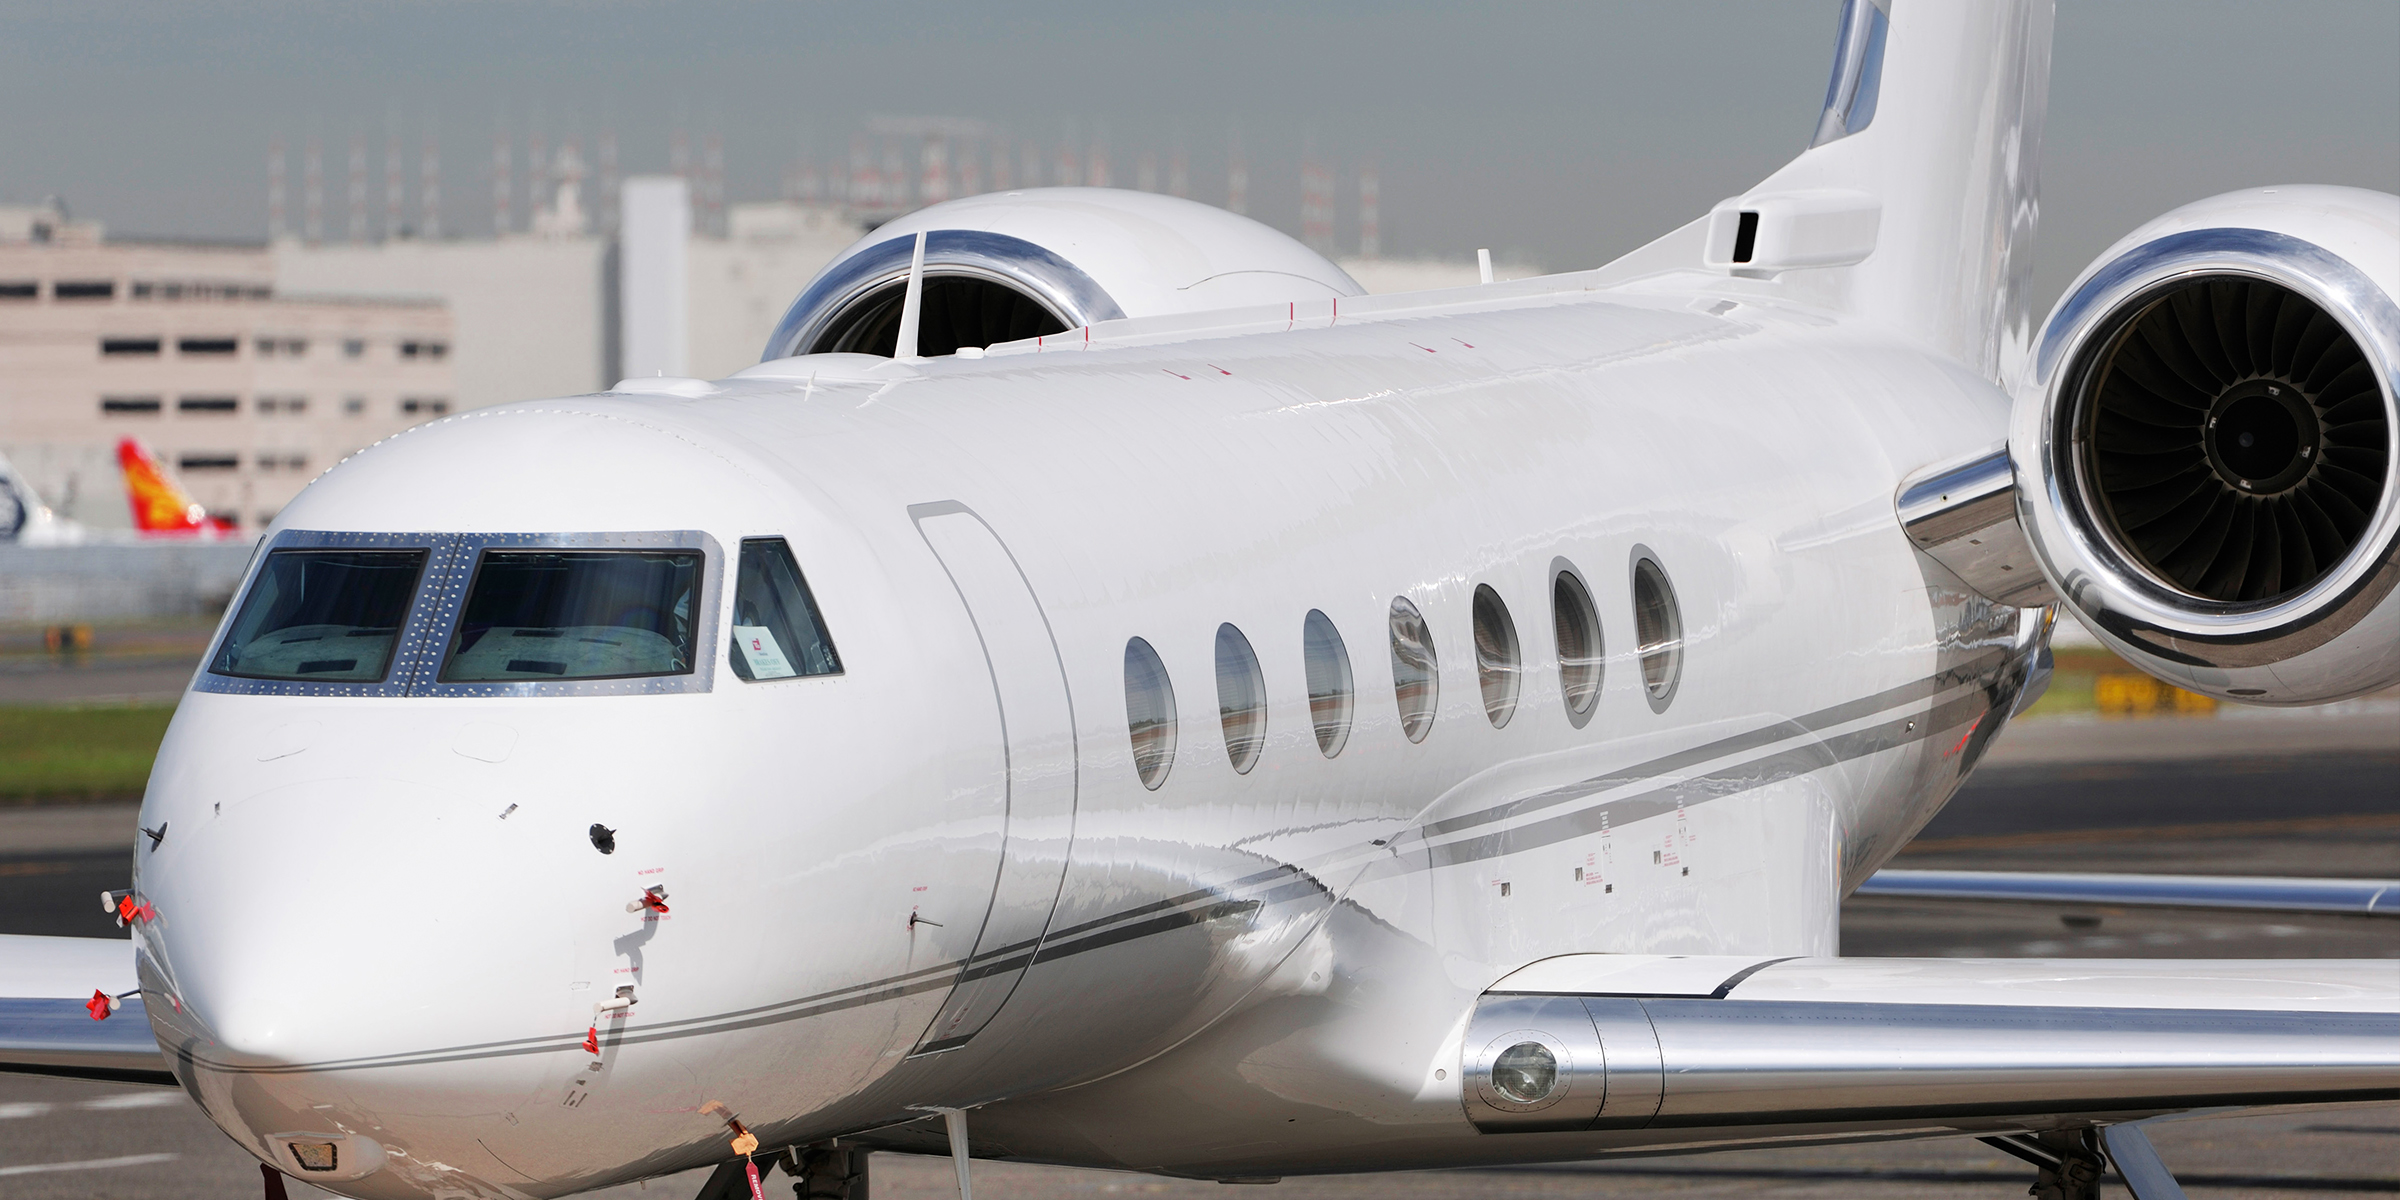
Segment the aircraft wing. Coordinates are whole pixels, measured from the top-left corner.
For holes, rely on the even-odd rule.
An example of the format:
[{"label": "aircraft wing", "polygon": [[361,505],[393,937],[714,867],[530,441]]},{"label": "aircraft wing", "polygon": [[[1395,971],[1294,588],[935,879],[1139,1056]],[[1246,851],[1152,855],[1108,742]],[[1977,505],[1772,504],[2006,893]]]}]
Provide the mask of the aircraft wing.
[{"label": "aircraft wing", "polygon": [[[1579,954],[1537,961],[1499,980],[1479,1000],[1462,1045],[1469,1115],[1487,1132],[1745,1125],[1895,1134],[2002,1134],[2074,1123],[2110,1124],[2202,1108],[2400,1099],[2400,960],[2140,960],[1685,957]],[[1531,1110],[1496,1092],[1510,1063],[1539,1057],[1525,1043],[1537,1043],[1575,1080],[1560,1099]]]},{"label": "aircraft wing", "polygon": [[2007,901],[2117,907],[2151,907],[2400,917],[2400,881],[2343,879],[1886,869],[1873,875],[1853,893],[1859,896],[1913,899]]},{"label": "aircraft wing", "polygon": [[[125,939],[0,935],[0,1071],[171,1085],[176,1082],[157,1044],[136,987],[133,942]],[[105,1017],[95,1017],[92,1005],[95,994],[120,1001]]]}]

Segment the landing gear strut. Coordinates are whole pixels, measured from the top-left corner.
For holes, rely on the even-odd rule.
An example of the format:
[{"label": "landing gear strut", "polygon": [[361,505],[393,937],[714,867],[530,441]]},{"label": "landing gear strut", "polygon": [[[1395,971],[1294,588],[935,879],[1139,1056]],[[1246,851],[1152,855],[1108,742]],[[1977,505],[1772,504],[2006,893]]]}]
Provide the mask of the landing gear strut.
[{"label": "landing gear strut", "polygon": [[2087,1128],[1981,1138],[1985,1143],[2035,1165],[2040,1173],[2028,1194],[2038,1200],[2100,1200],[2099,1180],[2106,1167],[2096,1130]]},{"label": "landing gear strut", "polygon": [[2100,1200],[2099,1180],[2111,1161],[2137,1200],[2185,1200],[2185,1195],[2137,1124],[2118,1124],[2099,1129],[2059,1130],[1981,1138],[1982,1142],[2035,1165],[2040,1173],[2028,1194],[2037,1200]]},{"label": "landing gear strut", "polygon": [[796,1165],[799,1180],[794,1189],[796,1200],[869,1200],[869,1170],[870,1152],[864,1147],[843,1145],[838,1140],[797,1149],[794,1153],[797,1162],[787,1160],[787,1171]]}]

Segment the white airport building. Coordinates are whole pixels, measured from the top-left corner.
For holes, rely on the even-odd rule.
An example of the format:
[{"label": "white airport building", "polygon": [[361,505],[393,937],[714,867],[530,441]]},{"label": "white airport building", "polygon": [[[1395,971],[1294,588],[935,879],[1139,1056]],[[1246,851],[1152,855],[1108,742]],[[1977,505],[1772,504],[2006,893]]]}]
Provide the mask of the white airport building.
[{"label": "white airport building", "polygon": [[[129,526],[113,446],[128,434],[149,444],[211,512],[258,530],[312,477],[355,450],[425,419],[492,404],[601,390],[625,376],[724,376],[755,362],[779,317],[809,279],[886,212],[835,201],[794,199],[723,206],[703,175],[696,221],[693,182],[675,174],[624,179],[605,230],[586,209],[580,160],[564,149],[541,180],[523,228],[485,238],[417,237],[402,229],[379,240],[317,241],[283,232],[263,244],[107,240],[98,222],[71,221],[54,204],[0,209],[0,452],[59,514],[101,531]],[[1341,263],[1370,293],[1465,285],[1478,279],[1474,263],[1359,257]],[[1315,194],[1317,221],[1330,220],[1330,182]],[[1513,263],[1503,276],[1535,273]]]}]

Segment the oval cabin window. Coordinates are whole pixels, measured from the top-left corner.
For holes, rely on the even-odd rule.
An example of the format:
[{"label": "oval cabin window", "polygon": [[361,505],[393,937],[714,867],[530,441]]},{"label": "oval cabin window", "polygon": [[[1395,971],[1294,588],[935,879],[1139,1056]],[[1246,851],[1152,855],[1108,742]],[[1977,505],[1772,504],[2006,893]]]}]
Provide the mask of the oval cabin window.
[{"label": "oval cabin window", "polygon": [[1418,609],[1406,597],[1396,597],[1391,603],[1389,615],[1391,656],[1395,691],[1403,733],[1411,743],[1423,742],[1433,723],[1439,695],[1435,656],[1427,627]]},{"label": "oval cabin window", "polygon": [[1124,668],[1127,715],[1135,768],[1145,788],[1157,790],[1169,772],[1175,752],[1177,719],[1172,686],[1162,661],[1148,642],[1138,637],[1129,640],[1125,651]]},{"label": "oval cabin window", "polygon": [[1521,680],[1519,645],[1513,622],[1504,603],[1489,585],[1479,585],[1473,596],[1472,615],[1478,677],[1488,721],[1497,729],[1506,726],[1517,704]]},{"label": "oval cabin window", "polygon": [[1228,757],[1237,774],[1247,774],[1256,763],[1264,746],[1266,726],[1265,688],[1259,663],[1246,637],[1233,624],[1222,624],[1216,634],[1215,658],[1220,714]]},{"label": "oval cabin window", "polygon": [[1322,754],[1329,758],[1337,756],[1345,744],[1351,728],[1354,703],[1353,676],[1345,646],[1333,622],[1320,610],[1311,610],[1304,621],[1304,660],[1313,731]]},{"label": "oval cabin window", "polygon": [[1637,559],[1633,569],[1632,590],[1638,653],[1646,695],[1654,711],[1663,711],[1672,700],[1678,684],[1683,651],[1683,632],[1677,598],[1661,565],[1646,555]]},{"label": "oval cabin window", "polygon": [[1562,567],[1555,572],[1553,589],[1554,629],[1561,679],[1562,697],[1571,723],[1579,729],[1589,722],[1602,686],[1604,654],[1599,619],[1588,591],[1576,574]]}]

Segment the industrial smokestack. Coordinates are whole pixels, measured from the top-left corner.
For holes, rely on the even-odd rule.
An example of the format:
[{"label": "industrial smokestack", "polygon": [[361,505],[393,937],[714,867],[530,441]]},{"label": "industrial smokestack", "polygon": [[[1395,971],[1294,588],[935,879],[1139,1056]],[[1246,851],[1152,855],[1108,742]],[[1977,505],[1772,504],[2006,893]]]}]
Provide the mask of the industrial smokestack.
[{"label": "industrial smokestack", "polygon": [[703,149],[702,179],[707,231],[722,236],[726,231],[724,216],[725,184],[725,159],[721,132],[711,132],[704,138]]},{"label": "industrial smokestack", "polygon": [[268,158],[268,227],[270,239],[280,239],[286,232],[287,179],[286,152],[282,138],[279,134],[272,140]]},{"label": "industrial smokestack", "polygon": [[493,156],[493,230],[495,237],[503,236],[512,230],[513,184],[513,166],[511,148],[504,122],[495,129]]},{"label": "industrial smokestack", "polygon": [[1241,139],[1238,131],[1231,135],[1229,147],[1227,193],[1227,209],[1238,215],[1246,215],[1249,189],[1249,174]]},{"label": "industrial smokestack", "polygon": [[872,158],[863,135],[853,135],[850,146],[848,183],[845,198],[851,207],[863,209],[873,207],[877,202],[877,191]]},{"label": "industrial smokestack", "polygon": [[1379,174],[1372,164],[1361,167],[1358,178],[1360,225],[1360,257],[1368,259],[1380,258]]},{"label": "industrial smokestack", "polygon": [[421,213],[419,235],[425,239],[437,239],[441,232],[440,212],[441,206],[438,140],[430,120],[423,145],[421,164],[420,199]]},{"label": "industrial smokestack", "polygon": [[979,195],[983,190],[982,169],[983,145],[971,138],[966,142],[957,156],[956,171],[957,184],[956,191],[959,196]]},{"label": "industrial smokestack", "polygon": [[902,152],[895,139],[886,139],[883,146],[883,168],[879,177],[882,205],[890,211],[908,208],[910,196],[909,176],[904,168]]},{"label": "industrial smokestack", "polygon": [[946,139],[940,133],[927,133],[924,139],[921,157],[920,198],[924,204],[940,203],[951,197],[951,186]]},{"label": "industrial smokestack", "polygon": [[599,192],[599,231],[605,235],[613,235],[620,229],[621,199],[617,140],[613,130],[603,130],[598,136],[596,145],[597,177]]},{"label": "industrial smokestack", "polygon": [[627,378],[686,375],[688,368],[688,243],[692,225],[690,181],[672,176],[640,176],[627,179],[623,186],[620,292],[622,370]]},{"label": "industrial smokestack", "polygon": [[1060,145],[1055,159],[1053,180],[1056,186],[1077,186],[1083,178],[1077,153],[1070,141]]},{"label": "industrial smokestack", "polygon": [[1301,203],[1300,218],[1303,242],[1321,253],[1331,254],[1334,180],[1330,168],[1319,162],[1312,150],[1306,152],[1301,171]]},{"label": "industrial smokestack", "polygon": [[1169,194],[1179,198],[1188,198],[1190,193],[1189,165],[1187,152],[1179,140],[1171,152],[1167,184]]},{"label": "industrial smokestack", "polygon": [[317,136],[311,135],[307,141],[304,157],[304,235],[307,242],[313,245],[323,240],[323,167],[321,142]]},{"label": "industrial smokestack", "polygon": [[540,118],[538,112],[528,122],[528,147],[524,166],[523,207],[524,216],[521,227],[528,232],[537,232],[542,209],[553,200],[549,184],[552,178],[552,165],[545,138],[539,127]]},{"label": "industrial smokestack", "polygon": [[349,241],[355,245],[367,241],[368,223],[368,173],[366,139],[363,132],[354,132],[350,144],[348,181],[349,221]]},{"label": "industrial smokestack", "polygon": [[403,227],[405,198],[405,162],[400,131],[396,119],[389,128],[384,166],[385,192],[385,206],[383,236],[388,240],[400,236]]}]

